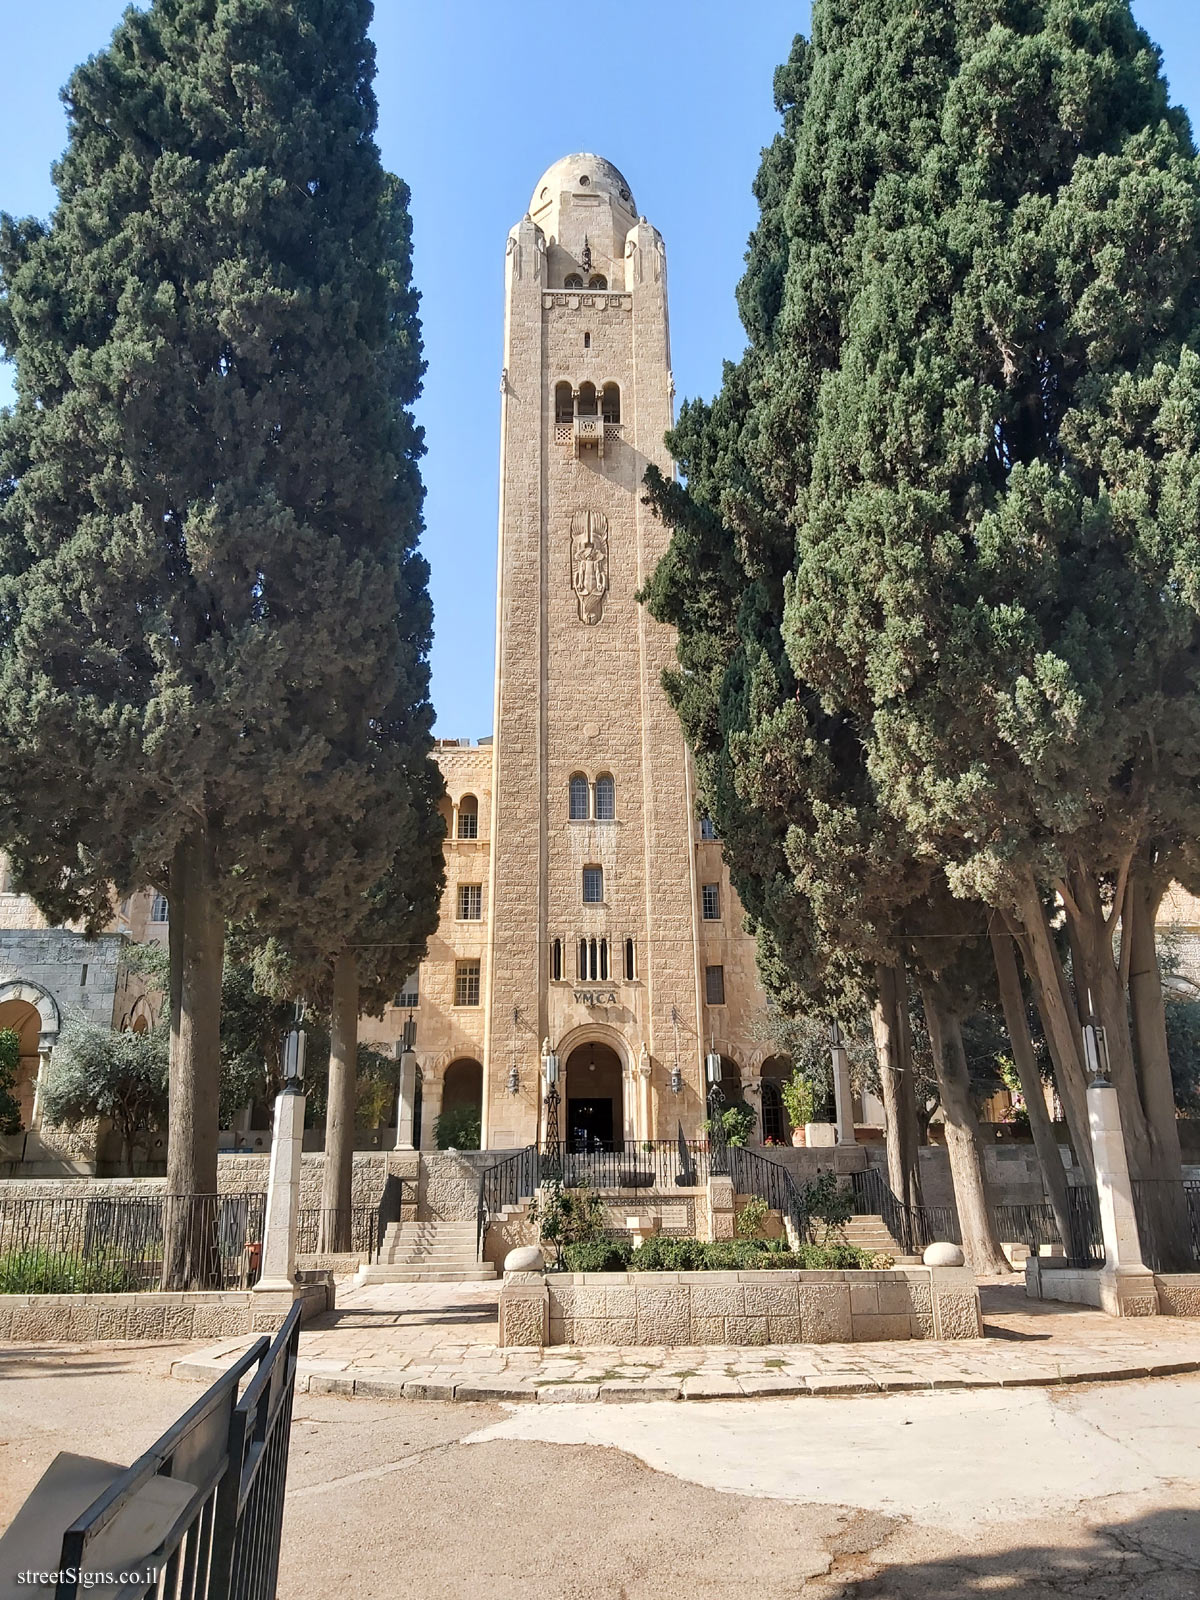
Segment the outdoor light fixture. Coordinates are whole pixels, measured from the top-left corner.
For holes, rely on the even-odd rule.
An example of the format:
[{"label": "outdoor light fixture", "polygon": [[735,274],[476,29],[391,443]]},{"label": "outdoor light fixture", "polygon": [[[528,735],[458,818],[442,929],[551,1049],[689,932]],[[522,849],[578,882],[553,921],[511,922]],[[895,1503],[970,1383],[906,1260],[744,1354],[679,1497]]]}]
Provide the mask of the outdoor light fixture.
[{"label": "outdoor light fixture", "polygon": [[507,1089],[510,1094],[515,1095],[519,1093],[520,1085],[518,1065],[514,1064],[510,1069],[507,1076]]},{"label": "outdoor light fixture", "polygon": [[671,1092],[677,1096],[682,1090],[683,1084],[682,1074],[680,1069],[677,1065],[672,1068],[669,1081]]},{"label": "outdoor light fixture", "polygon": [[294,1026],[284,1037],[283,1055],[284,1089],[292,1093],[303,1093],[306,1050],[306,1034],[303,1027],[304,1001],[298,1001],[295,1010]]},{"label": "outdoor light fixture", "polygon": [[546,1091],[556,1090],[559,1079],[559,1056],[549,1049],[548,1039],[543,1047],[542,1060],[542,1073]]},{"label": "outdoor light fixture", "polygon": [[710,1085],[715,1085],[720,1083],[722,1076],[722,1059],[719,1053],[714,1050],[710,1050],[705,1059],[706,1075],[707,1080]]},{"label": "outdoor light fixture", "polygon": [[1109,1080],[1109,1057],[1107,1048],[1105,1028],[1090,1022],[1084,1025],[1083,1032],[1086,1064],[1093,1083],[1107,1084]]},{"label": "outdoor light fixture", "polygon": [[835,1019],[830,1022],[829,1029],[831,1046],[838,1049],[843,1043],[842,1032],[838,1021]]}]

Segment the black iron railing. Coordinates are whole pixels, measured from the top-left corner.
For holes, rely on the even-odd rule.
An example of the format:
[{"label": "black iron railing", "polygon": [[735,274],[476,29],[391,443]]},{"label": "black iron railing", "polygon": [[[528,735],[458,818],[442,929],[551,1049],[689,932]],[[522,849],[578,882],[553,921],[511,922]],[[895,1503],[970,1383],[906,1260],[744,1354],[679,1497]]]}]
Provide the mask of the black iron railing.
[{"label": "black iron railing", "polygon": [[538,1147],[531,1144],[480,1173],[477,1206],[477,1256],[481,1257],[484,1238],[488,1226],[506,1205],[515,1205],[533,1196],[540,1182],[540,1167]]},{"label": "black iron railing", "polygon": [[725,1151],[728,1173],[736,1194],[757,1196],[791,1223],[797,1237],[803,1240],[809,1236],[810,1218],[801,1193],[788,1169],[780,1163],[753,1150],[726,1144]]},{"label": "black iron railing", "polygon": [[176,1505],[169,1528],[153,1547],[124,1559],[123,1567],[139,1576],[113,1590],[114,1600],[148,1600],[152,1596],[187,1596],[189,1600],[275,1600],[301,1308],[297,1302],[273,1342],[264,1337],[230,1367],[183,1416],[64,1531],[55,1600],[76,1600],[90,1588],[92,1574],[104,1561],[96,1541],[120,1519],[126,1527],[138,1525],[138,1498],[158,1480],[173,1480],[179,1491],[174,1497],[160,1486],[153,1506]]},{"label": "black iron railing", "polygon": [[611,1148],[588,1150],[564,1150],[561,1155],[562,1181],[568,1187],[585,1185],[600,1190],[646,1190],[657,1191],[701,1187],[707,1183],[710,1171],[709,1148],[705,1141],[676,1140],[647,1141],[629,1140],[614,1141]]},{"label": "black iron railing", "polygon": [[[318,1253],[322,1237],[331,1237],[334,1212],[327,1212],[319,1208],[301,1208],[298,1214],[297,1252],[304,1255]],[[349,1252],[368,1256],[373,1261],[376,1251],[378,1207],[373,1205],[351,1207]],[[323,1229],[322,1222],[328,1222],[330,1226]]]},{"label": "black iron railing", "polygon": [[266,1198],[261,1192],[248,1194],[187,1196],[157,1195],[31,1198],[7,1195],[0,1199],[0,1293],[131,1292],[173,1288],[239,1289],[252,1286],[259,1276]]},{"label": "black iron railing", "polygon": [[1193,1180],[1133,1180],[1133,1202],[1143,1262],[1153,1271],[1163,1273],[1196,1271],[1200,1265],[1200,1182]]}]

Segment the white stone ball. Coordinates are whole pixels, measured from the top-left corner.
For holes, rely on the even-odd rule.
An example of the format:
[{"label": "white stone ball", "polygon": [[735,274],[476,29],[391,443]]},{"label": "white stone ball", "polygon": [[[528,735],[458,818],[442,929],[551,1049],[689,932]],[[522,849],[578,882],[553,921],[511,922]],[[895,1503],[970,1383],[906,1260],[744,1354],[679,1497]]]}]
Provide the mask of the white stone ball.
[{"label": "white stone ball", "polygon": [[505,1272],[516,1271],[538,1271],[544,1266],[544,1257],[539,1245],[529,1245],[511,1250],[505,1257],[503,1267]]},{"label": "white stone ball", "polygon": [[925,1265],[932,1267],[959,1267],[965,1264],[964,1252],[959,1245],[948,1242],[936,1242],[929,1245],[925,1250],[922,1258]]}]

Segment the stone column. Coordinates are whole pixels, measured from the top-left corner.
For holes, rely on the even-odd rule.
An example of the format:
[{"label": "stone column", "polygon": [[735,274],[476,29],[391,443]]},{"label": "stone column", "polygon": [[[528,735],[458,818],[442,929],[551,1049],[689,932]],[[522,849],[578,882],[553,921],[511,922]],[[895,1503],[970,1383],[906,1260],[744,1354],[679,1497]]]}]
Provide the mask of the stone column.
[{"label": "stone column", "polygon": [[396,1149],[411,1150],[415,1148],[414,1137],[414,1128],[417,1062],[414,1051],[407,1050],[402,1053],[399,1063],[398,1121],[395,1145]]},{"label": "stone column", "polygon": [[260,1279],[255,1288],[259,1291],[275,1292],[294,1289],[296,1282],[296,1264],[305,1096],[299,1088],[285,1087],[277,1097],[272,1141]]},{"label": "stone column", "polygon": [[835,1101],[835,1112],[838,1145],[852,1145],[856,1144],[850,1075],[847,1050],[840,1039],[831,1046]]},{"label": "stone column", "polygon": [[1116,1090],[1105,1078],[1097,1076],[1086,1091],[1101,1225],[1105,1249],[1105,1265],[1100,1275],[1100,1307],[1113,1316],[1157,1315],[1158,1298],[1153,1276],[1142,1259],[1128,1163]]},{"label": "stone column", "polygon": [[40,1131],[43,1112],[42,1102],[51,1059],[51,1045],[43,1038],[39,1043],[38,1066],[34,1085],[33,1102],[30,1121],[31,1131]]},{"label": "stone column", "polygon": [[650,1083],[652,1070],[651,1059],[643,1042],[639,1059],[636,1082],[638,1095],[638,1122],[637,1137],[644,1142],[653,1139],[651,1120],[651,1090]]},{"label": "stone column", "polygon": [[431,1150],[436,1148],[436,1123],[441,1111],[444,1083],[441,1075],[428,1074],[423,1077],[422,1092],[421,1148]]}]

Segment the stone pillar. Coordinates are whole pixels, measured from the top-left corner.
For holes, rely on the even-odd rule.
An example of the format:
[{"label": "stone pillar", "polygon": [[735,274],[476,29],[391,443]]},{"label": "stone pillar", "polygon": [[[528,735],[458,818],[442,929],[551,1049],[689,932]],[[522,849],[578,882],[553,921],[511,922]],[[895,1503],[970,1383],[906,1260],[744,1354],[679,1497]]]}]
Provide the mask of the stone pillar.
[{"label": "stone pillar", "polygon": [[255,1290],[270,1292],[294,1289],[296,1282],[296,1262],[305,1098],[302,1090],[287,1087],[276,1098],[260,1278]]},{"label": "stone pillar", "polygon": [[708,1197],[710,1220],[710,1237],[712,1241],[733,1239],[735,1235],[735,1193],[732,1178],[725,1176],[711,1176],[708,1183]]},{"label": "stone pillar", "polygon": [[400,1055],[399,1066],[398,1119],[395,1145],[396,1149],[411,1150],[415,1148],[414,1137],[414,1127],[417,1063],[415,1052],[407,1050]]},{"label": "stone pillar", "polygon": [[426,1074],[423,1078],[422,1097],[421,1148],[431,1150],[436,1149],[436,1123],[441,1111],[444,1083],[441,1075]]},{"label": "stone pillar", "polygon": [[856,1144],[852,1095],[847,1048],[839,1040],[831,1046],[838,1145],[852,1145]]},{"label": "stone pillar", "polygon": [[31,1131],[40,1131],[43,1112],[42,1102],[51,1059],[51,1044],[44,1038],[39,1041],[38,1067],[35,1080],[30,1125]]},{"label": "stone pillar", "polygon": [[1086,1091],[1101,1225],[1105,1249],[1105,1265],[1100,1275],[1100,1307],[1113,1316],[1152,1315],[1158,1314],[1158,1298],[1153,1276],[1142,1259],[1126,1150],[1124,1145],[1117,1091],[1106,1079],[1097,1076]]},{"label": "stone pillar", "polygon": [[638,1095],[638,1138],[643,1141],[652,1140],[651,1093],[650,1083],[652,1070],[651,1061],[644,1043],[639,1060],[636,1082]]}]

